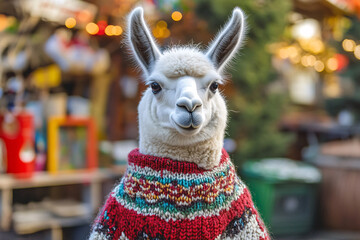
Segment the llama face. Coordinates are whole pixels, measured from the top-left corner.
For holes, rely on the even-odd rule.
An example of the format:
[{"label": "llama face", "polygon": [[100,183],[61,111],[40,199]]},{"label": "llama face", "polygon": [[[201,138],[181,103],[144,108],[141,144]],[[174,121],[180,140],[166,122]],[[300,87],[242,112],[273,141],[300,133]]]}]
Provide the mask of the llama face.
[{"label": "llama face", "polygon": [[222,82],[220,76],[214,68],[211,62],[201,53],[194,49],[175,48],[162,54],[154,66],[154,70],[146,80],[149,87],[150,96],[156,104],[154,104],[155,120],[162,128],[170,128],[185,136],[193,136],[199,133],[209,122],[214,115],[215,107],[213,101],[217,98],[221,98],[216,87]]},{"label": "llama face", "polygon": [[164,145],[181,146],[189,145],[211,140],[212,141],[221,142],[220,147],[221,151],[223,137],[226,125],[227,113],[225,102],[218,89],[219,85],[223,83],[221,72],[240,46],[244,31],[244,17],[242,11],[236,7],[231,18],[223,30],[217,36],[205,53],[194,47],[174,47],[168,50],[161,52],[155,43],[143,18],[143,8],[135,8],[129,16],[129,42],[136,59],[143,71],[148,88],[145,92],[139,105],[140,151],[145,138],[147,144],[160,143]]}]

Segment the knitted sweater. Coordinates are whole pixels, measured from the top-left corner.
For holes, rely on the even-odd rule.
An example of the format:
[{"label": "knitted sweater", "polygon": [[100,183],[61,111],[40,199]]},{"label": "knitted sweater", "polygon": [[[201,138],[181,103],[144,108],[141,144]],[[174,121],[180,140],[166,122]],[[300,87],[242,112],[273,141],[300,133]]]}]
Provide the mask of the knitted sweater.
[{"label": "knitted sweater", "polygon": [[205,170],[198,167],[195,163],[183,162],[141,154],[137,148],[129,154],[127,171],[117,186],[112,190],[105,204],[93,224],[90,240],[151,239],[155,240],[170,239],[229,239],[266,240],[270,239],[262,221],[252,201],[249,191],[238,177],[226,151],[222,150],[220,165],[211,170]]}]

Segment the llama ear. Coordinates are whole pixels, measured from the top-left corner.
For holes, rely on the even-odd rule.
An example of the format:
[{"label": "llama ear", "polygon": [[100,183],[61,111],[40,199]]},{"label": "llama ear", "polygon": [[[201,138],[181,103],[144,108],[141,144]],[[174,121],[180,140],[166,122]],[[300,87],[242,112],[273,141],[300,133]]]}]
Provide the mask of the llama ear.
[{"label": "llama ear", "polygon": [[144,71],[148,76],[151,71],[154,62],[160,57],[161,53],[150,33],[149,29],[146,24],[143,15],[143,9],[140,7],[136,7],[130,14],[128,22],[128,26],[129,32],[128,36],[130,44],[132,50],[135,55],[138,62]]},{"label": "llama ear", "polygon": [[220,31],[214,41],[210,45],[206,54],[210,60],[214,63],[215,67],[220,71],[233,56],[241,45],[242,40],[245,34],[245,16],[241,9],[236,7],[233,11],[231,19],[228,21],[223,30]]}]

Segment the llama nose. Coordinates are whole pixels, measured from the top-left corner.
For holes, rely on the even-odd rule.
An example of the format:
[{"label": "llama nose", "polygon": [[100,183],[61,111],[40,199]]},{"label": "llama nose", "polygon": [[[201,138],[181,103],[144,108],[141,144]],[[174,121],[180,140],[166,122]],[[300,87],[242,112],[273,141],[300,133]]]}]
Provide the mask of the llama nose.
[{"label": "llama nose", "polygon": [[186,97],[180,97],[176,103],[177,106],[181,108],[184,108],[190,113],[194,112],[196,109],[202,106],[202,103],[200,99],[199,98],[195,98],[191,99]]}]

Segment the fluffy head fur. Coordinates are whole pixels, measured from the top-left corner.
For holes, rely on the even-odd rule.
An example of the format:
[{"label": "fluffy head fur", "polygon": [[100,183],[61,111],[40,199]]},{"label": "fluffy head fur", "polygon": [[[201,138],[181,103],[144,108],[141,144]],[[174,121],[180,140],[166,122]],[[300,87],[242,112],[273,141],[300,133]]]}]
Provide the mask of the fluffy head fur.
[{"label": "fluffy head fur", "polygon": [[223,82],[221,74],[226,65],[240,47],[244,32],[244,15],[239,8],[235,8],[231,18],[225,27],[218,35],[205,53],[194,47],[174,47],[162,53],[157,46],[144,20],[142,8],[135,8],[129,16],[129,40],[131,48],[139,64],[144,72],[146,84],[150,86],[145,92],[138,107],[139,117],[140,143],[140,153],[162,157],[166,157],[181,161],[191,161],[206,169],[210,169],[219,164],[227,118],[227,113],[225,101],[217,89],[217,85]]}]

